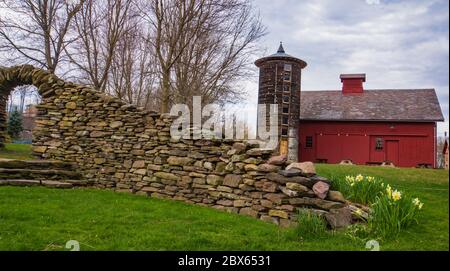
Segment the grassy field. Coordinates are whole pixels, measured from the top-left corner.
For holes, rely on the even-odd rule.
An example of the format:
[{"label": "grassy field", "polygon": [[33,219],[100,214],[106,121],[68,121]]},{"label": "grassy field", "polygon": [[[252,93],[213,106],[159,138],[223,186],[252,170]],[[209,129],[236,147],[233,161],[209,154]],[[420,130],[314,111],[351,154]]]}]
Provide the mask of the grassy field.
[{"label": "grassy field", "polygon": [[[76,240],[80,242],[82,250],[365,250],[365,241],[356,239],[344,231],[334,232],[324,237],[302,240],[297,237],[294,229],[281,229],[277,226],[250,218],[234,214],[230,214],[205,207],[195,206],[168,200],[152,199],[140,196],[90,189],[59,190],[43,188],[0,187],[0,250],[64,250],[65,243],[69,240]],[[449,250],[448,225],[448,171],[420,169],[397,169],[373,167],[326,165],[316,165],[320,175],[334,177],[362,173],[380,177],[393,186],[419,197],[425,204],[419,225],[415,225],[394,240],[380,240],[380,250]]]},{"label": "grassy field", "polygon": [[4,149],[0,149],[0,158],[15,159],[26,160],[30,160],[34,158],[31,154],[31,149],[32,145],[30,144],[5,144],[5,148]]}]

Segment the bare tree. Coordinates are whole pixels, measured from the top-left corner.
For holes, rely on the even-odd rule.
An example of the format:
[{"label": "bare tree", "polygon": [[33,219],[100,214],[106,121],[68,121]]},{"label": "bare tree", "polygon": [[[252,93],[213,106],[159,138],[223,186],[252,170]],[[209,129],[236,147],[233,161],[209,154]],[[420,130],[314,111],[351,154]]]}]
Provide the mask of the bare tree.
[{"label": "bare tree", "polygon": [[250,58],[257,48],[256,41],[266,33],[258,17],[252,10],[252,6],[246,2],[235,0],[228,1],[224,4],[219,4],[220,1],[213,1],[212,6],[208,13],[208,18],[196,36],[196,42],[189,43],[186,49],[174,64],[175,83],[174,92],[176,102],[189,103],[188,99],[194,95],[202,96],[202,100],[206,103],[218,102],[222,104],[235,101],[240,98],[242,92],[237,84],[237,80],[249,76]]},{"label": "bare tree", "polygon": [[154,55],[151,46],[147,43],[143,32],[142,21],[136,17],[130,19],[127,23],[127,31],[119,38],[110,70],[110,79],[108,82],[109,89],[111,89],[113,94],[125,101],[141,106],[148,109],[153,109],[157,106],[157,102],[153,98],[156,94],[155,80],[157,76],[155,68],[156,68]]},{"label": "bare tree", "polygon": [[230,87],[232,82],[235,82],[239,74],[243,72],[244,62],[251,52],[251,45],[264,35],[264,28],[261,24],[259,18],[253,14],[250,4],[243,0],[151,0],[148,12],[143,12],[151,28],[149,42],[153,45],[160,72],[160,112],[167,112],[170,104],[177,101],[187,102],[186,98],[196,94],[202,95],[209,102],[216,101],[221,98],[233,96],[234,89]]},{"label": "bare tree", "polygon": [[69,27],[73,18],[85,0],[74,1],[54,0],[0,0],[1,17],[0,18],[0,51],[6,52],[10,62],[17,62],[17,58],[21,61],[29,62],[47,69],[54,73],[62,59],[65,47],[70,43],[68,36]]},{"label": "bare tree", "polygon": [[76,14],[74,22],[74,28],[77,35],[72,47],[67,49],[68,55],[72,64],[77,68],[80,75],[80,80],[91,85],[98,90],[105,91],[109,78],[110,70],[114,60],[115,51],[120,39],[126,32],[127,21],[130,15],[131,2],[126,0],[108,0],[102,1],[86,0],[80,11]]}]

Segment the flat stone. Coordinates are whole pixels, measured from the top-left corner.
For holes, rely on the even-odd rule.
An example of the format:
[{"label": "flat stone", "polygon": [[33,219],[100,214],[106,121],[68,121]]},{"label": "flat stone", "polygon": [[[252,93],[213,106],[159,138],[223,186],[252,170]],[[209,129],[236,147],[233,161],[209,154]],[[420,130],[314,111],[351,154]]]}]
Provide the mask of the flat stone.
[{"label": "flat stone", "polygon": [[269,210],[269,216],[276,217],[278,217],[286,219],[289,217],[288,213],[284,211],[280,210],[275,210],[271,209],[273,210]]},{"label": "flat stone", "polygon": [[262,187],[262,191],[269,192],[276,192],[277,188],[277,184],[273,183],[274,182],[270,182],[266,181],[268,182],[263,182]]},{"label": "flat stone", "polygon": [[134,161],[132,165],[132,168],[144,168],[145,166],[145,161],[143,160],[136,160],[138,161]]},{"label": "flat stone", "polygon": [[73,122],[69,121],[60,121],[59,124],[60,127],[71,127],[73,126]]},{"label": "flat stone", "polygon": [[74,186],[70,183],[67,183],[58,181],[44,180],[43,182],[42,180],[42,185],[47,187],[56,188],[71,188]]},{"label": "flat stone", "polygon": [[282,186],[280,186],[280,190],[281,190],[283,194],[287,195],[289,197],[296,197],[298,196],[298,192],[296,191],[294,191]]},{"label": "flat stone", "polygon": [[328,211],[332,209],[336,209],[344,207],[343,203],[331,201],[323,200],[319,198],[312,198],[305,197],[301,198],[292,198],[288,200],[291,205],[305,207],[311,207]]},{"label": "flat stone", "polygon": [[286,197],[284,194],[280,193],[268,193],[264,195],[264,199],[265,198],[274,203],[280,205],[282,204],[282,200]]},{"label": "flat stone", "polygon": [[330,186],[329,184],[321,181],[315,183],[312,188],[313,192],[321,199],[325,199],[328,193]]},{"label": "flat stone", "polygon": [[234,143],[232,147],[236,152],[234,153],[239,154],[240,154],[244,152],[246,150],[247,146],[246,144],[239,142],[235,142],[237,143]]},{"label": "flat stone", "polygon": [[260,204],[264,207],[268,208],[272,208],[273,206],[273,205],[272,201],[268,200],[266,200],[262,199],[260,202]]},{"label": "flat stone", "polygon": [[4,181],[6,185],[21,186],[32,186],[39,185],[42,183],[38,180],[32,180],[16,179],[12,179],[10,180],[1,180]]},{"label": "flat stone", "polygon": [[302,171],[300,169],[294,168],[292,168],[288,170],[279,170],[278,173],[279,174],[283,176],[288,177],[300,176],[302,175]]},{"label": "flat stone", "polygon": [[262,156],[271,154],[274,151],[271,149],[264,149],[258,148],[254,148],[247,151],[246,154],[250,156]]},{"label": "flat stone", "polygon": [[303,174],[305,174],[309,176],[315,175],[316,173],[315,167],[313,163],[311,162],[303,162],[301,163],[291,163],[288,167],[287,165],[286,170],[288,170],[292,168],[296,168],[301,170]]},{"label": "flat stone", "polygon": [[67,109],[75,109],[77,108],[77,104],[74,102],[67,102],[65,106]]},{"label": "flat stone", "polygon": [[277,173],[272,172],[267,174],[266,173],[265,177],[270,180],[278,183],[283,184],[290,182],[294,183],[298,183],[307,187],[310,188],[317,182],[309,178],[300,176],[288,177],[283,176]]},{"label": "flat stone", "polygon": [[140,175],[146,175],[147,171],[145,168],[140,168],[142,169],[138,169],[133,172],[134,173]]},{"label": "flat stone", "polygon": [[32,148],[33,152],[40,153],[45,153],[46,149],[47,151],[47,146],[33,146]]},{"label": "flat stone", "polygon": [[94,131],[90,133],[90,137],[95,138],[104,137],[105,135],[105,133],[101,131]]},{"label": "flat stone", "polygon": [[351,224],[352,222],[352,214],[350,210],[346,208],[341,208],[339,209],[333,209],[328,212],[330,213],[325,214],[325,217],[330,227],[334,229],[339,228],[345,227]]},{"label": "flat stone", "polygon": [[223,182],[223,178],[222,176],[214,175],[208,175],[206,179],[206,182],[211,185],[221,185]]},{"label": "flat stone", "polygon": [[233,190],[231,187],[225,186],[218,186],[217,189],[218,191],[230,193],[234,191]]},{"label": "flat stone", "polygon": [[224,179],[223,184],[223,185],[231,187],[239,187],[239,185],[242,181],[242,176],[240,175],[231,174],[227,174]]},{"label": "flat stone", "polygon": [[267,162],[267,164],[275,165],[280,166],[285,164],[287,160],[287,156],[285,155],[281,155],[277,156],[272,156]]},{"label": "flat stone", "polygon": [[193,159],[188,157],[184,157],[170,156],[167,160],[167,162],[171,165],[185,166],[191,164],[193,161]]},{"label": "flat stone", "polygon": [[106,161],[106,159],[104,158],[94,158],[94,163],[97,164],[104,164]]},{"label": "flat stone", "polygon": [[290,189],[291,190],[303,193],[308,192],[309,190],[306,186],[296,183],[292,183],[288,182],[290,183],[286,183],[286,188]]},{"label": "flat stone", "polygon": [[329,190],[331,191],[328,191],[327,199],[333,201],[335,201],[345,203],[346,201],[345,197],[343,196],[341,192],[337,191]]},{"label": "flat stone", "polygon": [[117,128],[123,126],[123,122],[121,121],[114,121],[112,122],[108,125],[112,128]]},{"label": "flat stone", "polygon": [[240,214],[249,216],[257,218],[258,216],[258,212],[252,209],[253,208],[246,207],[245,208],[241,208],[239,212]]},{"label": "flat stone", "polygon": [[246,201],[244,200],[234,200],[233,205],[235,207],[245,207],[246,203]]},{"label": "flat stone", "polygon": [[258,165],[254,164],[246,164],[244,167],[245,171],[257,171],[258,169]]},{"label": "flat stone", "polygon": [[274,165],[268,164],[260,164],[259,166],[258,164],[257,171],[264,172],[274,172],[278,171],[279,167]]},{"label": "flat stone", "polygon": [[229,200],[218,200],[217,202],[216,200],[216,204],[224,206],[233,206],[233,201]]},{"label": "flat stone", "polygon": [[177,181],[181,179],[180,177],[174,174],[166,172],[156,172],[154,173],[153,174],[153,175],[159,178],[164,179],[170,180]]}]

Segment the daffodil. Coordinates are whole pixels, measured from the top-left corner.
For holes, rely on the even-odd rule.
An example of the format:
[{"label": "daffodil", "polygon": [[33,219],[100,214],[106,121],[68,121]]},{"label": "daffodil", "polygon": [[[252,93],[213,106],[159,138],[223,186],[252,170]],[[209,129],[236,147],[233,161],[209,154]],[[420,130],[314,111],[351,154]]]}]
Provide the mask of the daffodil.
[{"label": "daffodil", "polygon": [[349,183],[353,183],[355,180],[356,179],[352,176],[346,176],[346,181]]},{"label": "daffodil", "polygon": [[397,201],[401,199],[401,192],[400,192],[396,190],[395,189],[392,193],[392,199],[395,201]]},{"label": "daffodil", "polygon": [[365,178],[360,174],[356,176],[355,180],[359,182],[363,180]]},{"label": "daffodil", "polygon": [[386,190],[389,200],[390,199],[392,198],[392,189],[388,183]]},{"label": "daffodil", "polygon": [[413,203],[415,206],[419,206],[421,202],[420,201],[418,198],[414,198],[416,199],[413,199]]},{"label": "daffodil", "polygon": [[374,181],[375,178],[371,176],[368,176],[367,178],[368,182],[370,182]]},{"label": "daffodil", "polygon": [[421,208],[422,210],[423,204],[423,203],[420,203],[418,207],[420,211]]}]

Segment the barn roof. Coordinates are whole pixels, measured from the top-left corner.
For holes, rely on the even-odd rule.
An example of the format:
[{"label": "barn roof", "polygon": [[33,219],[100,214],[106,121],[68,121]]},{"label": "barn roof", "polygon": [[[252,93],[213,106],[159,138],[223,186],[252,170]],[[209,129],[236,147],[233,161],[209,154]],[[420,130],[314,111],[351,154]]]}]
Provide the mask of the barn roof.
[{"label": "barn roof", "polygon": [[302,91],[301,98],[301,115],[300,119],[307,120],[357,121],[409,121],[414,122],[445,121],[434,89],[387,89],[385,90],[366,90],[361,94],[352,95],[347,94],[345,95],[340,91]]}]

